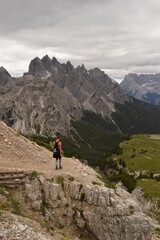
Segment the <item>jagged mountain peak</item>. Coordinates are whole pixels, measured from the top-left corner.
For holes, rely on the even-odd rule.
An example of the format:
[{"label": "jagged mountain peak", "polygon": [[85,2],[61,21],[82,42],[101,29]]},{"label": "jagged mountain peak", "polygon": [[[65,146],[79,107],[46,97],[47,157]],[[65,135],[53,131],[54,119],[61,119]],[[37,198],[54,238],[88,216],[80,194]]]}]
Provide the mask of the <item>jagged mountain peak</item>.
[{"label": "jagged mountain peak", "polygon": [[[54,56],[52,59],[47,55],[41,59],[37,57],[32,60],[30,62],[28,74],[33,75],[40,77],[49,76],[55,77],[57,74],[64,75],[63,77],[64,77],[69,73],[76,72],[81,75],[90,75],[91,78],[101,78],[101,80],[104,79],[110,79],[106,73],[105,75],[105,72],[98,68],[87,70],[84,64],[80,65],[75,68],[74,67],[70,61],[66,61],[68,62],[61,64]],[[51,74],[49,75],[48,76],[48,71]]]},{"label": "jagged mountain peak", "polygon": [[67,73],[74,71],[74,67],[69,60],[68,62],[67,60],[67,64],[66,62],[65,66]]},{"label": "jagged mountain peak", "polygon": [[0,71],[2,71],[6,70],[2,65],[0,68]]},{"label": "jagged mountain peak", "polygon": [[48,61],[52,60],[50,58],[47,54],[40,60],[44,61],[43,60],[47,61],[50,60]]},{"label": "jagged mountain peak", "polygon": [[35,58],[30,61],[32,62],[41,62],[41,59],[40,58],[36,56]]},{"label": "jagged mountain peak", "polygon": [[42,60],[41,62],[40,58],[37,57],[32,60],[31,61],[29,67],[29,71],[27,72],[31,75],[40,76],[44,76],[46,74],[46,70],[44,66],[43,65]]},{"label": "jagged mountain peak", "polygon": [[44,67],[47,71],[52,72],[53,64],[51,58],[47,55],[45,56],[41,59],[41,61]]},{"label": "jagged mountain peak", "polygon": [[7,84],[12,82],[12,78],[8,71],[2,66],[0,68],[0,88],[5,87]]},{"label": "jagged mountain peak", "polygon": [[2,66],[0,68],[0,74],[4,74],[4,73],[8,75],[10,78],[11,76],[7,70]]},{"label": "jagged mountain peak", "polygon": [[77,66],[76,70],[78,71],[76,72],[83,73],[81,74],[86,73],[87,73],[87,69],[86,69],[84,64],[82,62],[82,65]]},{"label": "jagged mountain peak", "polygon": [[57,57],[53,57],[52,59],[52,63],[55,65],[60,65],[60,62],[55,58]]},{"label": "jagged mountain peak", "polygon": [[52,62],[51,58],[47,55],[45,56],[41,59],[42,64],[43,63],[44,64],[51,63]]},{"label": "jagged mountain peak", "polygon": [[91,70],[90,68],[89,73],[91,76],[96,76],[94,77],[99,76],[105,76],[103,75],[109,76],[103,72],[105,71],[103,71],[97,67],[92,69]]}]

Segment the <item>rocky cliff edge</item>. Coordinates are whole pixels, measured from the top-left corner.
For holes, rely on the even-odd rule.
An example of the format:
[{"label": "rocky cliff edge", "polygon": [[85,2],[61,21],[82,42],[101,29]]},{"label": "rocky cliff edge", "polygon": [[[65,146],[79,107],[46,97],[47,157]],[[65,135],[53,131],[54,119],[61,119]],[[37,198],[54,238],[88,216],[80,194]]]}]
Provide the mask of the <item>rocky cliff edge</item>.
[{"label": "rocky cliff edge", "polygon": [[[1,227],[0,239],[43,239],[41,240],[50,239],[81,239],[85,240],[90,239],[105,240],[140,240],[144,239],[147,240],[151,239],[151,232],[149,220],[141,211],[140,207],[132,198],[130,194],[121,188],[113,189],[107,188],[97,177],[97,173],[89,167],[82,164],[78,159],[70,158],[62,158],[63,170],[54,171],[55,164],[52,158],[52,153],[19,135],[13,130],[0,121],[0,153],[1,171],[11,170],[24,170],[26,174],[23,184],[14,189],[7,189],[1,185],[0,198],[0,229]],[[14,214],[10,214],[10,211],[17,213],[17,208],[19,216]],[[47,229],[50,235],[44,230]]]}]

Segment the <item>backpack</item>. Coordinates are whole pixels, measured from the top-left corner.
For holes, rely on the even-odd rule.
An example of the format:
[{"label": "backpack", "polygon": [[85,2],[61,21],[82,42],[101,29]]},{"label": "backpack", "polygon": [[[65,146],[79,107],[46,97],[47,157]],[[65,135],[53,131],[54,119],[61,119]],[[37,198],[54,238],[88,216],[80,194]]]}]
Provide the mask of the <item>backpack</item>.
[{"label": "backpack", "polygon": [[53,152],[53,158],[58,158],[60,154],[58,143],[60,142],[55,142],[55,144]]}]

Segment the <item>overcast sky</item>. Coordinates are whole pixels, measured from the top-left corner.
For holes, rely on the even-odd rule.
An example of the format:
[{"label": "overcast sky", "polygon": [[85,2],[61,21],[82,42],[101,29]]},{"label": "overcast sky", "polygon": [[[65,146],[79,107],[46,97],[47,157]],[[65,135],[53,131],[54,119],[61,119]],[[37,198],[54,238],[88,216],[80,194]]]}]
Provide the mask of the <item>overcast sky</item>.
[{"label": "overcast sky", "polygon": [[0,64],[8,70],[12,76],[21,75],[28,70],[29,61],[37,56],[40,58],[47,54],[51,57],[55,56],[61,63],[70,60],[74,66],[85,64],[86,68],[91,68],[98,67],[105,70],[107,74],[118,81],[123,78],[125,74],[132,72],[143,73],[149,73],[160,72],[160,0],[0,0]]}]

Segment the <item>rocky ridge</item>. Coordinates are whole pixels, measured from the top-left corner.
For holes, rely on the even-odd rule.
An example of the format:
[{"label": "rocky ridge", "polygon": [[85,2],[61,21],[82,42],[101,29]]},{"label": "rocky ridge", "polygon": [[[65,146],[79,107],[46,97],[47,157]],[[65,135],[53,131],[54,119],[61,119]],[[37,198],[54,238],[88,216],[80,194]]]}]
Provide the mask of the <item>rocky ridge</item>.
[{"label": "rocky ridge", "polygon": [[[160,110],[149,105],[127,96],[117,83],[108,77],[104,72],[97,68],[87,70],[83,64],[76,68],[69,62],[61,64],[54,56],[51,60],[47,55],[41,59],[37,57],[31,61],[28,72],[22,77],[18,78],[11,78],[4,68],[1,69],[0,74],[0,118],[10,126],[25,135],[31,135],[52,137],[59,133],[64,136],[76,146],[78,137],[83,141],[82,130],[77,136],[77,130],[73,122],[84,121],[85,127],[91,122],[93,128],[95,124],[99,130],[104,127],[108,134],[113,133],[118,134],[125,133],[129,134],[140,133],[158,133],[160,128],[159,120],[160,116]],[[73,135],[73,131],[75,136],[74,140],[70,135]]]},{"label": "rocky ridge", "polygon": [[[1,85],[6,85],[0,96],[0,118],[5,121],[8,125],[12,126],[17,130],[24,134],[45,134],[49,131],[55,130],[63,133],[70,130],[70,119],[81,119],[84,110],[92,111],[108,118],[110,123],[114,124],[111,118],[111,113],[115,111],[114,102],[123,103],[126,101],[130,101],[129,99],[116,82],[112,81],[104,72],[97,68],[88,71],[83,64],[75,69],[70,62],[60,64],[55,57],[51,59],[47,56],[40,59],[37,57],[31,61],[28,72],[22,77],[12,79],[13,84],[9,84],[8,75]],[[0,71],[0,80],[2,77]]]},{"label": "rocky ridge", "polygon": [[[39,230],[39,239],[47,239],[47,234],[40,230],[40,226],[33,227],[36,221],[43,223],[47,226],[51,234],[50,238],[60,240],[62,236],[66,237],[66,232],[69,232],[69,239],[80,239],[85,240],[94,239],[103,240],[127,239],[135,240],[150,239],[151,230],[149,220],[142,212],[138,204],[133,200],[131,195],[121,188],[113,189],[104,186],[103,182],[97,178],[97,173],[89,167],[81,164],[78,159],[70,159],[62,158],[63,167],[63,171],[58,171],[54,170],[54,163],[50,152],[20,136],[12,129],[6,126],[4,123],[0,122],[0,147],[1,170],[22,169],[26,171],[27,175],[24,184],[15,189],[8,190],[1,188],[0,195],[1,208],[0,206],[2,232],[1,239],[15,239],[19,235],[20,240],[27,235],[26,239],[32,239],[37,233],[37,227]],[[19,211],[23,213],[23,217],[17,217],[14,215],[9,216],[7,213],[13,209],[12,203],[17,201],[20,203],[18,205]],[[11,238],[7,238],[9,230],[12,233]],[[9,195],[12,200],[11,203],[7,201]],[[32,220],[29,224],[28,213]],[[18,151],[18,155],[13,153]],[[33,170],[36,171],[33,175]]]}]

